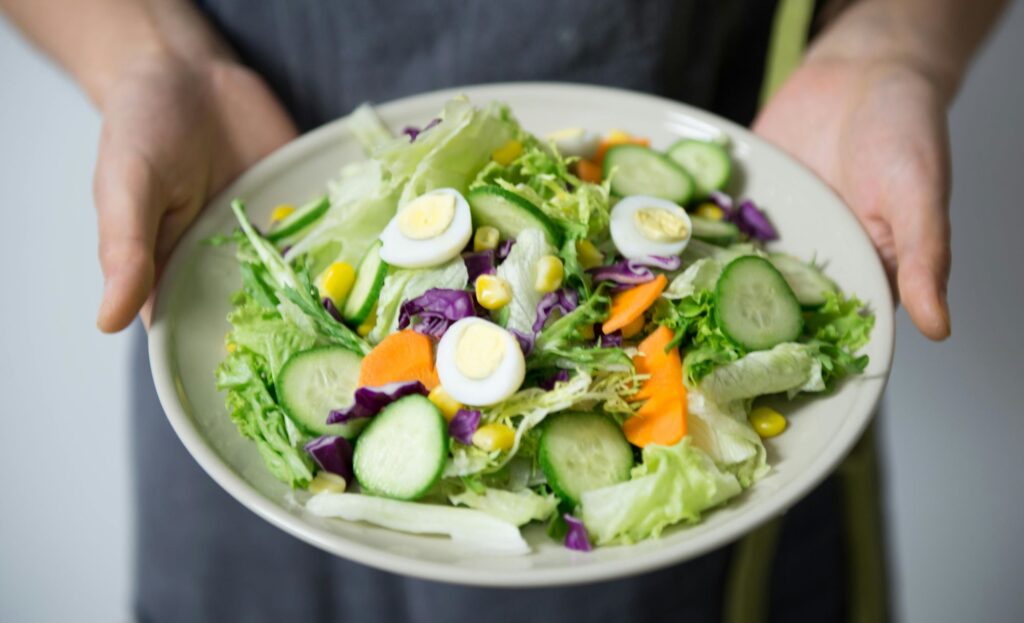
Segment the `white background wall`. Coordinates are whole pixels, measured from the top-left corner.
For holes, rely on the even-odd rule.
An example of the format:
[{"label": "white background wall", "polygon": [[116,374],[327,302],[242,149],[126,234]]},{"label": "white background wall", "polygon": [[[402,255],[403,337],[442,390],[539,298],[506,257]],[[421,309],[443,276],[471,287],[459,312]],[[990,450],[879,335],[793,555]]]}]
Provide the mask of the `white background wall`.
[{"label": "white background wall", "polygon": [[[0,483],[0,621],[117,621],[130,619],[131,502],[126,375],[129,343],[125,336],[101,336],[92,325],[101,287],[90,186],[99,119],[69,81],[28,48],[0,20],[0,204],[2,208],[0,262],[6,280],[0,312],[0,418]],[[952,113],[955,183],[953,200],[954,264],[951,291],[954,332],[950,342],[934,346],[916,334],[903,312],[899,318],[896,361],[883,428],[890,479],[888,493],[900,613],[906,621],[1010,621],[1024,614],[1024,593],[1021,589],[1024,515],[1024,410],[1018,396],[1024,382],[1022,312],[1024,308],[1024,204],[1024,138],[1022,64],[1024,57],[1024,8],[1017,3],[976,67]]]}]

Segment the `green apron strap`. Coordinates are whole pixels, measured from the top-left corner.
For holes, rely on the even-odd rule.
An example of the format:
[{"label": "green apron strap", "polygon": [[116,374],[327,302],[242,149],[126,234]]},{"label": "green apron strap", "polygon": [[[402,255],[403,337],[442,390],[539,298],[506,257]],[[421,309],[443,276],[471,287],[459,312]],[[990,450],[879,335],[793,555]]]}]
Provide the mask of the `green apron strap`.
[{"label": "green apron strap", "polygon": [[772,28],[759,104],[763,106],[782,84],[785,80],[799,65],[804,53],[815,5],[815,0],[779,0]]}]

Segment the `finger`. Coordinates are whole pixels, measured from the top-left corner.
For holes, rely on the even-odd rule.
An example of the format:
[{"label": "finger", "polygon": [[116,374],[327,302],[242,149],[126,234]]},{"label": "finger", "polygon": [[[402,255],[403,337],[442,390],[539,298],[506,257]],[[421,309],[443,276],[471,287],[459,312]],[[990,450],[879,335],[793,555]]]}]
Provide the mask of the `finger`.
[{"label": "finger", "polygon": [[892,226],[897,264],[897,285],[900,297],[912,320],[924,335],[933,340],[943,340],[951,334],[950,317],[946,295],[950,264],[950,225],[943,193],[924,193],[915,200],[909,200],[893,215]]},{"label": "finger", "polygon": [[104,291],[97,318],[97,325],[100,330],[108,333],[122,330],[130,324],[147,298],[154,280],[154,246],[158,222],[157,181],[147,163],[139,157],[118,151],[116,146],[104,141],[101,146],[94,182],[94,190],[99,226],[99,258],[104,277]]}]

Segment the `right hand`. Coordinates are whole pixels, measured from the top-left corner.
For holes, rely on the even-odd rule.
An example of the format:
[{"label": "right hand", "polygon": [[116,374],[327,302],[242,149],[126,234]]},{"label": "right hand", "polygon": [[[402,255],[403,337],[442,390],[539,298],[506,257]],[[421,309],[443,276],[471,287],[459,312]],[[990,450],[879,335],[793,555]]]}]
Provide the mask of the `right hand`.
[{"label": "right hand", "polygon": [[103,124],[94,179],[94,195],[99,224],[99,256],[105,284],[96,326],[106,333],[125,329],[140,311],[147,327],[153,287],[173,247],[208,199],[253,163],[297,135],[295,126],[266,84],[250,70],[230,60],[212,60],[197,68],[167,54],[138,59],[110,88],[103,98]]}]

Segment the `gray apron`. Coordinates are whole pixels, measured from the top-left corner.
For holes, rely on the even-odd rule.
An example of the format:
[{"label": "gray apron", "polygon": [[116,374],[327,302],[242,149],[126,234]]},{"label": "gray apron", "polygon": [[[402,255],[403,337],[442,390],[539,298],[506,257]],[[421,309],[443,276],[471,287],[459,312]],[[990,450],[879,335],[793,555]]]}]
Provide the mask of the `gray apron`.
[{"label": "gray apron", "polygon": [[[447,86],[511,80],[557,80],[606,84],[659,94],[707,108],[746,124],[754,114],[775,2],[745,1],[643,2],[539,0],[497,2],[441,0],[414,2],[303,0],[205,0],[203,10],[249,65],[264,75],[302,129],[309,129],[344,114],[363,101],[381,101]],[[133,444],[137,501],[135,612],[141,621],[223,622],[320,621],[527,623],[687,621],[720,621],[744,595],[729,592],[730,566],[745,559],[741,547],[728,547],[687,563],[637,577],[578,587],[520,590],[470,588],[407,578],[376,570],[326,554],[272,527],[229,497],[188,457],[163,415],[152,385],[143,332],[136,326]],[[774,549],[764,574],[765,616],[778,621],[839,621],[847,608],[841,491],[833,477],[791,511],[773,533]]]}]

